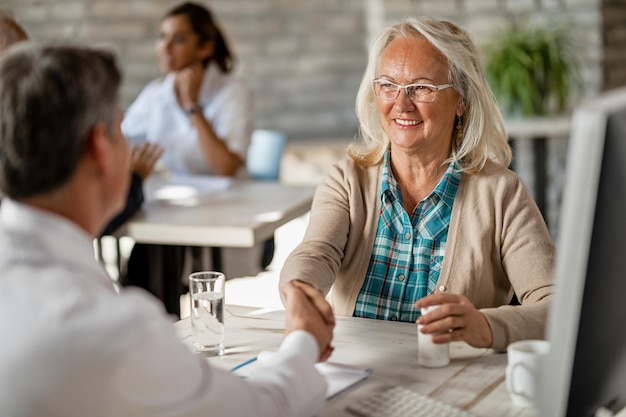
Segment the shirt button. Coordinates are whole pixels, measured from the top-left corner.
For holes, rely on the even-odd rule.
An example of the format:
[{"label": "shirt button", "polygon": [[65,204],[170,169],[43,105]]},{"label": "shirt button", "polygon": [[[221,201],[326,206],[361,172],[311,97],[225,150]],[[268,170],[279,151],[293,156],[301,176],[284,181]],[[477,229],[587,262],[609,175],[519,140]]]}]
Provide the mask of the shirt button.
[{"label": "shirt button", "polygon": [[396,315],[394,315],[391,317],[391,321],[397,321],[398,319]]},{"label": "shirt button", "polygon": [[405,239],[408,240],[412,239],[411,238],[411,234],[407,232],[405,235]]},{"label": "shirt button", "polygon": [[443,286],[439,286],[438,290],[441,292],[445,292],[447,289],[446,287],[442,285]]},{"label": "shirt button", "polygon": [[400,281],[404,281],[405,277],[405,276],[404,274],[400,274],[398,277],[398,278]]}]

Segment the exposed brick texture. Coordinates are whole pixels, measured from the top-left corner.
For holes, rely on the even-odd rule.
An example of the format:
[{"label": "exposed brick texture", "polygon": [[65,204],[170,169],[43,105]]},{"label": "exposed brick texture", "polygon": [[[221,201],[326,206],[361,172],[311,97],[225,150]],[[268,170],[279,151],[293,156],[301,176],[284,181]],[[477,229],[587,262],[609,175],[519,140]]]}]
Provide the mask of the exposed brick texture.
[{"label": "exposed brick texture", "polygon": [[[606,28],[602,33],[602,6],[598,0],[258,0],[215,0],[201,2],[209,6],[221,23],[239,59],[238,73],[249,81],[255,90],[258,104],[258,127],[285,130],[291,139],[349,137],[357,132],[354,104],[356,93],[367,59],[367,45],[373,34],[383,25],[409,15],[425,14],[452,20],[470,29],[479,45],[487,42],[513,18],[570,20],[584,35],[579,46],[588,93],[599,91],[604,86],[623,84],[626,78],[624,60],[624,2],[604,0]],[[117,51],[125,73],[125,80],[122,97],[123,105],[128,105],[147,82],[159,75],[155,57],[154,47],[160,15],[177,2],[163,0],[1,0],[0,7],[11,10],[36,41],[55,41],[62,40],[109,47]],[[607,46],[606,53],[600,53],[603,41]]]},{"label": "exposed brick texture", "polygon": [[626,86],[626,1],[622,0],[603,0],[602,11],[603,20],[602,37],[604,45],[602,58],[603,78],[604,82],[603,89],[607,90],[618,87]]}]

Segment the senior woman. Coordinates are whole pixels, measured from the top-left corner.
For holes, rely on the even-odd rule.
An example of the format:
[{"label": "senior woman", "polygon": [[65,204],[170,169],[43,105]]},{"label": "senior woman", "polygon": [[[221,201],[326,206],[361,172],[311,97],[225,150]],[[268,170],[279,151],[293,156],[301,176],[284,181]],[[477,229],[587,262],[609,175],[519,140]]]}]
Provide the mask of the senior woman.
[{"label": "senior woman", "polygon": [[[505,350],[508,343],[525,338],[543,338],[547,311],[552,291],[554,246],[540,212],[520,178],[507,168],[511,159],[503,119],[486,80],[480,54],[467,32],[451,23],[426,17],[406,20],[383,31],[373,45],[365,74],[358,93],[356,106],[363,142],[350,145],[347,158],[334,165],[316,192],[307,229],[302,243],[290,254],[281,272],[281,285],[295,279],[313,285],[328,295],[338,315],[423,323],[423,332],[433,334],[435,344],[462,340],[473,346]],[[420,317],[420,308],[436,305],[440,307]],[[510,305],[515,294],[522,305]]]}]

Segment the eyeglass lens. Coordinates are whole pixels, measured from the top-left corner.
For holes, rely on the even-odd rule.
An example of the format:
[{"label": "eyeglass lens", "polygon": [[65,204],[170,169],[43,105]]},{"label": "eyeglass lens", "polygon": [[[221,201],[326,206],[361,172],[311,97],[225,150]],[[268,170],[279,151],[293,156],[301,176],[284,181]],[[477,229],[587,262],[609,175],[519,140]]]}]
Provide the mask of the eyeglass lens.
[{"label": "eyeglass lens", "polygon": [[375,82],[374,85],[375,92],[378,97],[389,100],[395,100],[399,95],[401,89],[404,89],[408,97],[412,100],[420,102],[429,102],[433,101],[435,89],[427,85],[421,84],[415,84],[404,86],[397,85],[392,83],[384,82]]}]

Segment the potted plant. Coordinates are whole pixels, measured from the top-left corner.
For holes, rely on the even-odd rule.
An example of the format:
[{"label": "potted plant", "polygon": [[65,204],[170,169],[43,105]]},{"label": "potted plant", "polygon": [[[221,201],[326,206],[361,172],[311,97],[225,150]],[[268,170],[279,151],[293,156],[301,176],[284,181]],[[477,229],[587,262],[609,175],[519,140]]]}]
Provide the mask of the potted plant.
[{"label": "potted plant", "polygon": [[567,108],[571,94],[580,87],[579,65],[570,33],[565,27],[549,28],[536,28],[514,24],[498,37],[497,41],[485,47],[487,78],[505,114],[523,116],[541,116],[563,112]]}]

